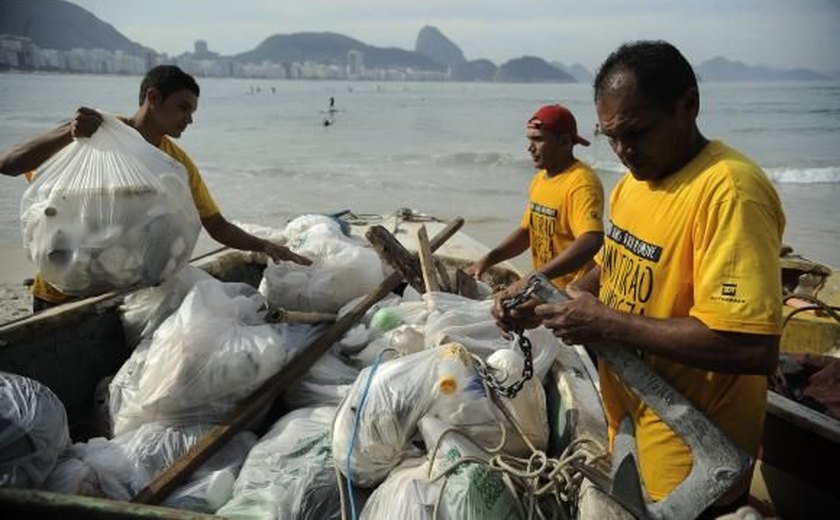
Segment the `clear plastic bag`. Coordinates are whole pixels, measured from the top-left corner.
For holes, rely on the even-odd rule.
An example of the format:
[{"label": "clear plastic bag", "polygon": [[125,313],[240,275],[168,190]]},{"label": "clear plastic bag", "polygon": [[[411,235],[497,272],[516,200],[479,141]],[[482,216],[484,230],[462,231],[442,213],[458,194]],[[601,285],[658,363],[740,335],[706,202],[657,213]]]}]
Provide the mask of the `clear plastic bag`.
[{"label": "clear plastic bag", "polygon": [[235,483],[232,499],[216,512],[220,515],[229,518],[249,518],[293,520],[337,520],[341,518],[340,497],[330,448],[329,431],[335,410],[332,406],[294,410],[280,419],[250,452]]},{"label": "clear plastic bag", "polygon": [[[286,324],[275,326],[265,324],[261,309],[264,300],[252,287],[242,284],[206,280],[198,283],[187,296],[178,311],[167,319],[154,334],[152,343],[145,354],[146,358],[142,368],[133,370],[136,383],[135,399],[129,402],[125,391],[120,409],[111,409],[115,434],[127,431],[149,421],[186,422],[215,422],[266,380],[280,370],[292,353],[310,343],[317,329],[311,326]],[[119,373],[115,379],[123,380]]]},{"label": "clear plastic bag", "polygon": [[287,245],[298,253],[312,259],[313,265],[303,266],[291,262],[269,263],[260,284],[260,291],[272,306],[304,311],[335,312],[350,300],[368,293],[385,279],[381,261],[373,249],[358,241],[344,235],[334,220],[324,216],[310,215],[297,218],[288,224],[284,232],[287,237]]},{"label": "clear plastic bag", "polygon": [[[74,445],[62,453],[61,460],[42,487],[49,491],[103,497],[121,500],[129,500],[146,486],[155,477],[191,448],[210,429],[210,425],[169,426],[158,423],[150,423],[109,440],[98,438]],[[212,513],[231,497],[234,481],[249,451],[258,441],[253,433],[245,431],[238,434],[193,473],[187,483],[173,491],[163,504],[172,507]]]},{"label": "clear plastic bag", "polygon": [[70,444],[66,412],[62,403],[51,390],[37,381],[19,375],[0,372],[0,487],[37,487],[45,480],[54,467],[61,451]]},{"label": "clear plastic bag", "polygon": [[178,309],[187,293],[200,281],[211,279],[211,275],[201,269],[188,264],[159,286],[146,288],[133,292],[126,297],[119,309],[126,346],[132,350],[144,338],[151,338],[154,332],[166,318]]},{"label": "clear plastic bag", "polygon": [[20,213],[24,246],[29,258],[48,282],[65,293],[83,296],[97,294],[115,289],[159,284],[184,266],[190,258],[200,230],[200,220],[191,195],[186,171],[182,165],[144,140],[139,133],[113,116],[103,113],[103,123],[90,139],[78,139],[60,151],[38,168],[32,183],[22,197]]},{"label": "clear plastic bag", "polygon": [[368,385],[372,367],[364,369],[356,380],[347,396],[337,411],[332,433],[332,447],[337,466],[342,473],[347,474],[348,452],[352,442],[356,415],[361,396],[366,393],[364,406],[359,415],[358,430],[353,448],[350,470],[354,484],[366,487],[374,486],[383,480],[392,468],[413,451],[409,442],[416,429],[417,422],[428,410],[431,404],[440,353],[436,348],[382,362],[377,367]]}]

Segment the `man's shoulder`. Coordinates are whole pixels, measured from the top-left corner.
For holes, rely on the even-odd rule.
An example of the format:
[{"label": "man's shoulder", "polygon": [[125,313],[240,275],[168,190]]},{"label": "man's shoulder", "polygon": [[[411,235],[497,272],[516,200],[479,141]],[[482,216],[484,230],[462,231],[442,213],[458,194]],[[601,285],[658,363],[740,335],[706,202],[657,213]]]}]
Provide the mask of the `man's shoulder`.
[{"label": "man's shoulder", "polygon": [[777,201],[778,196],[770,180],[762,168],[746,155],[735,149],[719,141],[715,141],[709,144],[707,152],[710,159],[703,173],[704,184],[715,192],[719,198],[732,196],[747,200],[751,200],[759,202]]}]

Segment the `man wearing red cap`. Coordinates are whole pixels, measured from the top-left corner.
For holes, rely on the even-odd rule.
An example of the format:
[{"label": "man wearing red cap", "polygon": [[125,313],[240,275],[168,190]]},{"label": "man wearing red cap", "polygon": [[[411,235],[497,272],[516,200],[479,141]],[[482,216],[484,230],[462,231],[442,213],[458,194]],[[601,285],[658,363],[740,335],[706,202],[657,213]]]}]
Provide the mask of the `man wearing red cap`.
[{"label": "man wearing red cap", "polygon": [[[588,165],[574,157],[573,148],[577,144],[588,146],[589,142],[578,135],[575,118],[569,110],[559,105],[547,105],[539,109],[528,121],[526,131],[529,152],[538,171],[531,182],[528,203],[519,227],[499,245],[470,267],[468,272],[477,277],[491,266],[519,255],[530,247],[534,269],[548,276],[560,288],[578,278],[592,267],[592,259],[603,243],[603,215],[604,201],[603,188],[598,177]],[[522,283],[516,283],[507,292],[515,292]]]},{"label": "man wearing red cap", "polygon": [[[603,64],[594,81],[595,103],[601,131],[628,171],[611,192],[610,221],[596,267],[569,288],[570,302],[536,306],[536,322],[549,328],[568,345],[612,341],[614,348],[631,349],[652,369],[703,412],[744,451],[755,458],[761,442],[767,397],[767,378],[777,367],[781,326],[781,282],[778,258],[785,219],[778,195],[764,172],[752,160],[718,140],[708,140],[699,129],[700,94],[694,70],[675,46],[663,41],[643,41],[621,45]],[[598,365],[601,391],[612,441],[625,417],[633,423],[642,484],[650,497],[657,501],[665,498],[681,484],[694,466],[694,455],[688,445],[645,403],[623,383],[607,363]],[[699,518],[716,518],[747,503],[751,475],[747,475]],[[523,307],[521,317],[494,308],[498,320],[531,320]]]}]

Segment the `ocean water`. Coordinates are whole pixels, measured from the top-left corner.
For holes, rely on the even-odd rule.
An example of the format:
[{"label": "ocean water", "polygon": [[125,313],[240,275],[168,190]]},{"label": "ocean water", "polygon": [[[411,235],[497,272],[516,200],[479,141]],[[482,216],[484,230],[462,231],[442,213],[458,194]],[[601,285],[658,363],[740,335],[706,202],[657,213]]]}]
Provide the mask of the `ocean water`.
[{"label": "ocean water", "polygon": [[[446,218],[465,216],[467,232],[491,246],[514,229],[521,214],[533,169],[525,148],[524,123],[539,105],[558,101],[570,107],[577,116],[581,134],[593,141],[591,148],[577,147],[577,155],[597,168],[608,191],[624,171],[603,137],[592,137],[595,119],[590,85],[328,82],[223,79],[199,79],[202,90],[198,113],[178,143],[192,156],[227,218],[279,227],[292,216],[307,212],[389,212],[405,206]],[[788,220],[785,241],[806,256],[840,267],[840,82],[826,83],[702,84],[700,126],[706,137],[722,139],[762,164],[781,195]],[[131,116],[137,105],[140,77],[0,74],[0,150],[69,118],[77,106],[83,105]],[[27,185],[23,179],[0,176],[0,258],[10,264],[23,258],[19,227],[19,200]],[[336,99],[335,124],[323,126],[330,96]],[[20,275],[0,274],[0,282],[19,281]],[[206,238],[201,247],[211,247]]]}]

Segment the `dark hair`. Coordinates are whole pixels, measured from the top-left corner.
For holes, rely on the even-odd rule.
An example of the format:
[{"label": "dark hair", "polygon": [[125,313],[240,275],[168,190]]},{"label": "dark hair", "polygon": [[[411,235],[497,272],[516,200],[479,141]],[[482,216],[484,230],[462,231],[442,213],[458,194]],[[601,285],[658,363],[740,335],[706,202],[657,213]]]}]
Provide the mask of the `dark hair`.
[{"label": "dark hair", "polygon": [[200,90],[198,84],[192,76],[184,72],[176,66],[172,65],[159,65],[149,70],[144,77],[141,83],[139,97],[139,104],[142,105],[144,101],[146,93],[149,88],[154,88],[159,91],[163,100],[173,93],[183,89],[187,89],[193,92],[196,96],[200,96]]},{"label": "dark hair", "polygon": [[625,71],[633,73],[640,93],[653,105],[671,112],[675,109],[677,100],[690,88],[697,88],[697,81],[692,67],[678,49],[668,42],[659,41],[639,41],[623,44],[603,62],[594,80],[594,97],[596,102],[607,87],[607,79],[615,73]]}]

